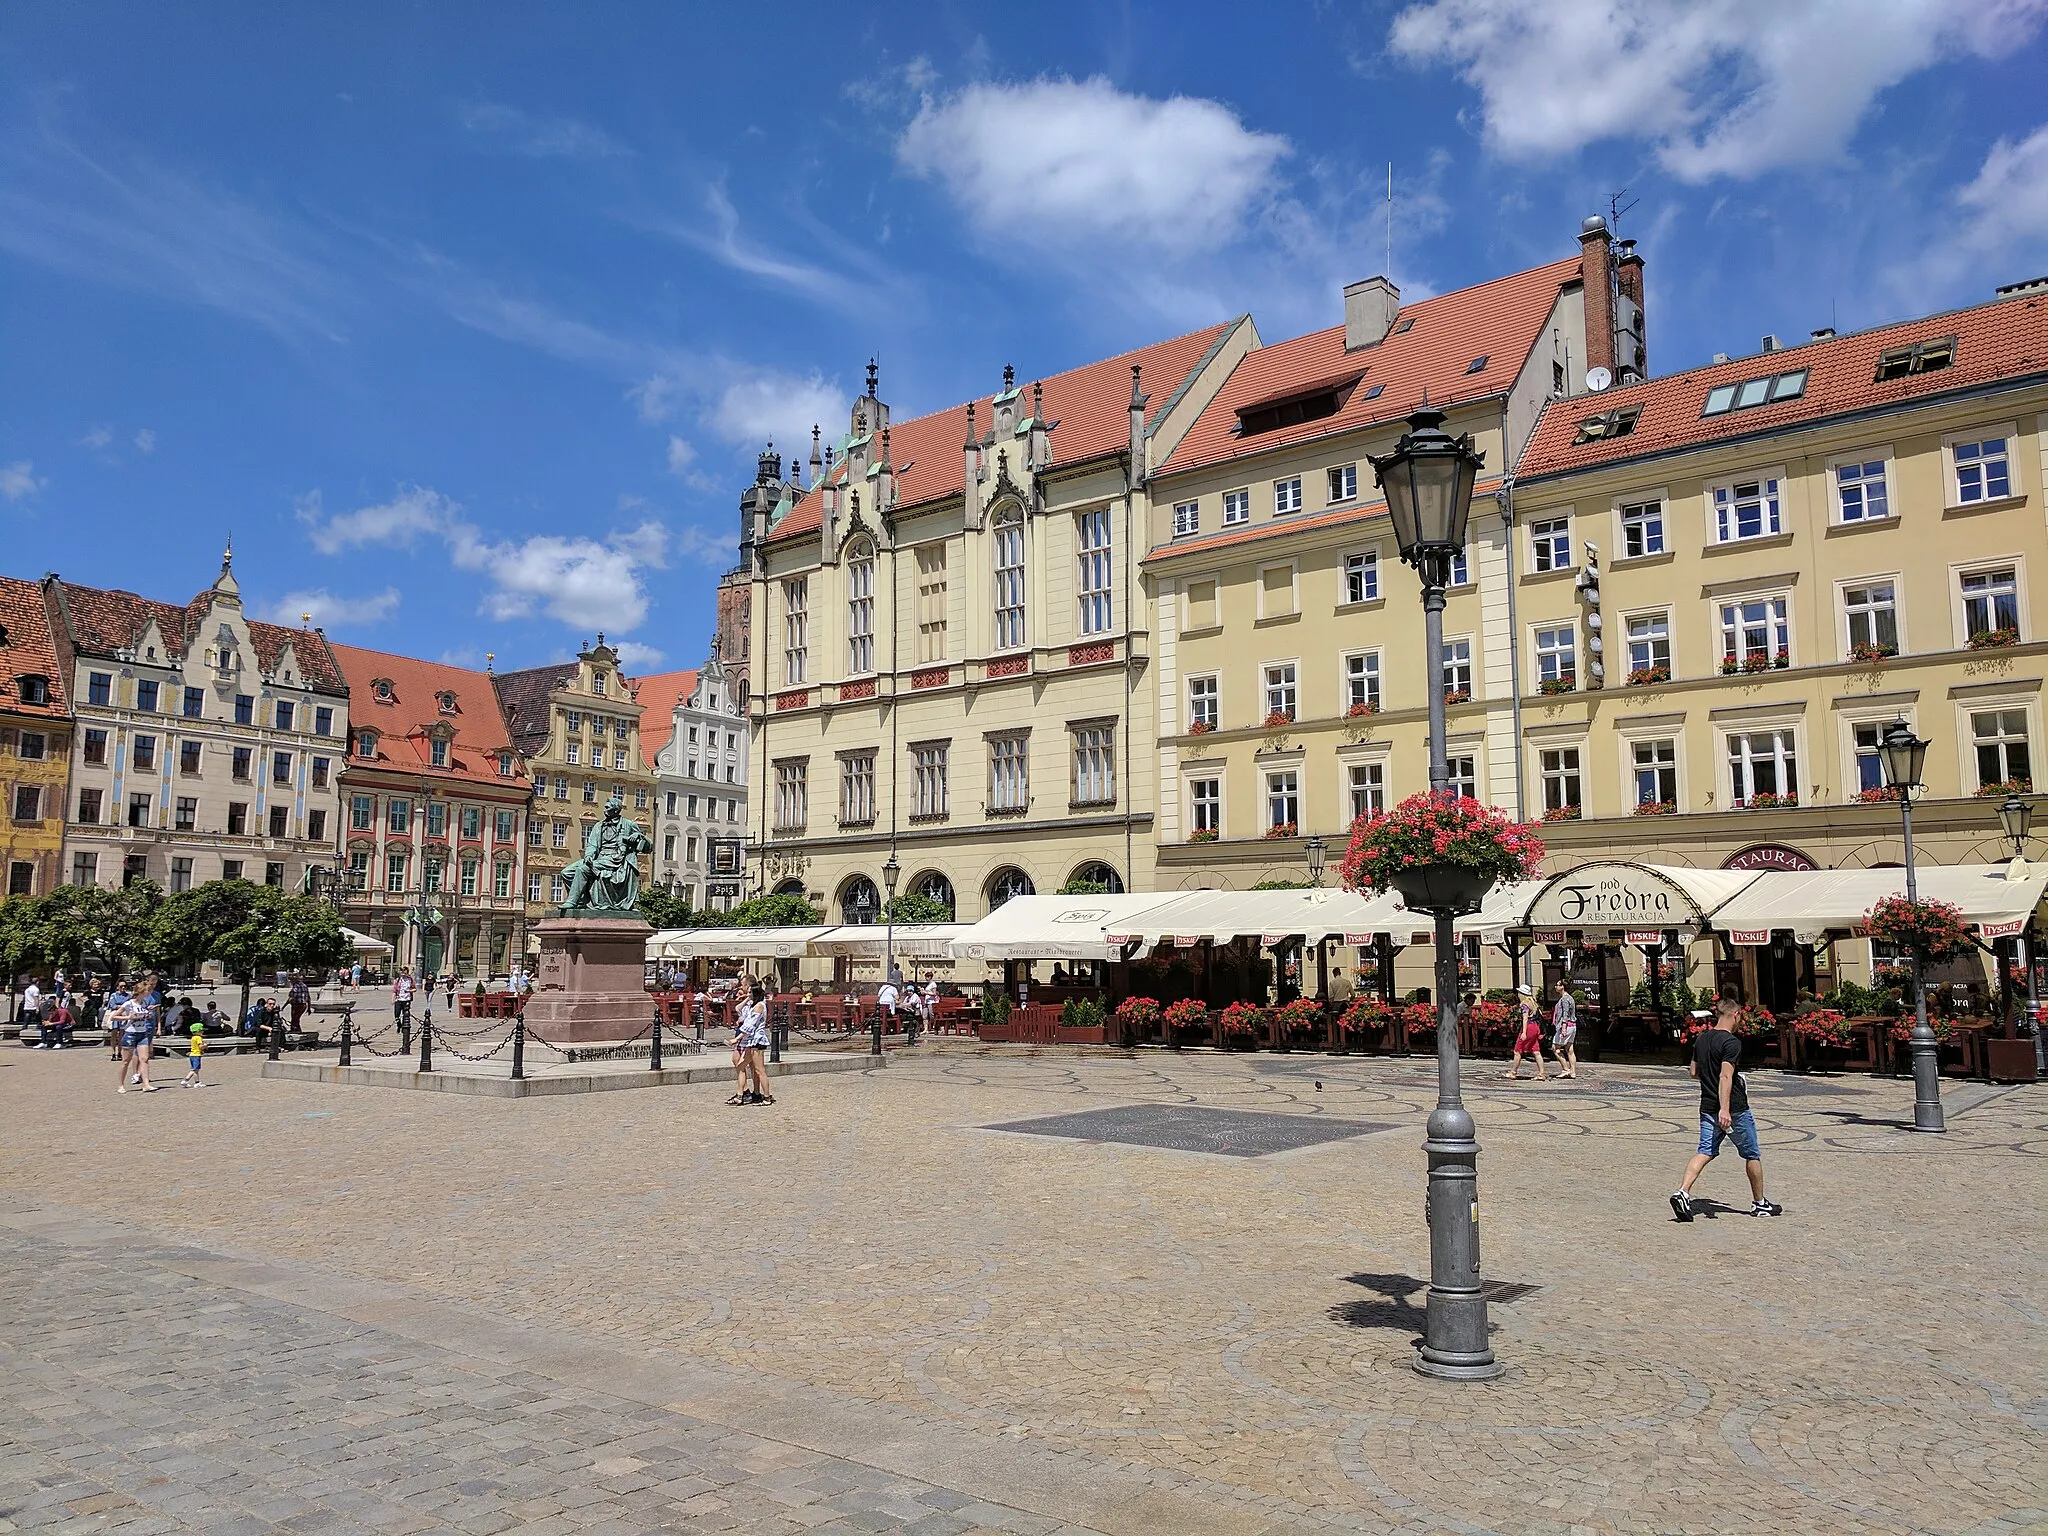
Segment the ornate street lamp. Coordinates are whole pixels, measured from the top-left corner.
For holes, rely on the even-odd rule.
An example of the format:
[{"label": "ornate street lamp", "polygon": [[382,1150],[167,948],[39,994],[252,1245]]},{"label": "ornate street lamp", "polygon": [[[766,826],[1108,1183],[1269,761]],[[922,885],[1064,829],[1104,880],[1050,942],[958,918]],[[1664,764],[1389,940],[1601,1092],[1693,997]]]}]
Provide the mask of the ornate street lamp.
[{"label": "ornate street lamp", "polygon": [[[893,848],[882,869],[886,895],[884,907],[885,929],[885,953],[884,986],[893,982],[893,908],[901,873],[901,867]],[[878,1009],[873,1051],[876,1056],[882,1055],[882,1020]],[[898,1007],[903,1006],[899,988]],[[906,1043],[909,1038],[906,1025]]]},{"label": "ornate street lamp", "polygon": [[2031,801],[2015,793],[2009,795],[2000,806],[1998,814],[2005,837],[2012,843],[2014,858],[2023,857],[2025,843],[2029,835],[2034,809]]},{"label": "ornate street lamp", "polygon": [[1307,865],[1313,887],[1320,888],[1326,862],[1326,844],[1319,834],[1310,836],[1305,845]]},{"label": "ornate street lamp", "polygon": [[[1431,1260],[1424,1342],[1414,1362],[1420,1373],[1468,1381],[1496,1376],[1503,1370],[1490,1349],[1486,1304],[1480,1280],[1475,1126],[1461,1099],[1455,1004],[1459,978],[1454,918],[1477,909],[1483,890],[1403,891],[1407,905],[1434,915],[1439,1079],[1437,1104],[1427,1123],[1428,1195]],[[1429,782],[1432,795],[1449,795],[1443,644],[1445,593],[1454,559],[1464,545],[1474,487],[1483,459],[1467,436],[1452,437],[1441,429],[1445,414],[1426,405],[1414,412],[1392,455],[1370,458],[1386,498],[1402,560],[1415,568],[1422,579],[1429,711]]]},{"label": "ornate street lamp", "polygon": [[[2048,1039],[2041,1030],[2038,988],[2035,965],[2031,952],[2031,921],[2018,937],[2017,948],[2026,978],[2028,1018],[2034,1022],[2037,1071],[2048,1067]],[[2034,811],[2032,802],[2018,793],[2007,795],[1998,812],[2004,835],[2012,843],[2014,859],[2023,859]]]},{"label": "ornate street lamp", "polygon": [[[1918,738],[1901,717],[1884,733],[1879,745],[1879,758],[1887,786],[1895,790],[1901,807],[1907,901],[1918,903],[1911,807],[1913,792],[1922,787],[1924,765],[1930,742]],[[1938,1043],[1928,1021],[1920,952],[1915,948],[1911,958],[1915,1003],[1915,1022],[1909,1039],[1915,1088],[1915,1130],[1929,1132],[1945,1132],[1944,1115],[1940,1099]]]}]

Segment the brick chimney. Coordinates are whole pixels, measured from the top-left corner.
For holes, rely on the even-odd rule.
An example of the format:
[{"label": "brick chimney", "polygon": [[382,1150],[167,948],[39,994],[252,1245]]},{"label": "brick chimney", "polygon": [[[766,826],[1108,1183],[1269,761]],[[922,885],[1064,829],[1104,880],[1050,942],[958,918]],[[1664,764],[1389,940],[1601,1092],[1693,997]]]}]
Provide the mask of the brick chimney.
[{"label": "brick chimney", "polygon": [[1346,286],[1343,291],[1345,315],[1345,343],[1347,351],[1375,345],[1385,337],[1393,325],[1400,307],[1400,292],[1386,276],[1376,276]]},{"label": "brick chimney", "polygon": [[1585,366],[1589,372],[1596,367],[1614,371],[1616,359],[1614,316],[1614,271],[1610,234],[1605,218],[1596,214],[1584,220],[1580,237],[1582,247],[1581,266],[1585,322]]},{"label": "brick chimney", "polygon": [[[1634,339],[1633,369],[1644,378],[1648,377],[1646,317],[1644,294],[1644,263],[1633,239],[1619,241],[1616,278],[1619,292],[1633,311]],[[1629,371],[1630,359],[1622,358],[1623,372]]]}]

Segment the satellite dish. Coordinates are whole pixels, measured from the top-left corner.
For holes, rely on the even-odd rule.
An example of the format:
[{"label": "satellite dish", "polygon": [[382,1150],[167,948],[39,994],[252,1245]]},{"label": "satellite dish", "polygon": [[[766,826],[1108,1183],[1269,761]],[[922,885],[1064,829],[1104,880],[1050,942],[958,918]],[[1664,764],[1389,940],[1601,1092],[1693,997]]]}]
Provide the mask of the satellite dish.
[{"label": "satellite dish", "polygon": [[1612,371],[1605,367],[1596,366],[1588,371],[1585,378],[1586,388],[1592,392],[1604,391],[1612,385],[1613,378]]}]

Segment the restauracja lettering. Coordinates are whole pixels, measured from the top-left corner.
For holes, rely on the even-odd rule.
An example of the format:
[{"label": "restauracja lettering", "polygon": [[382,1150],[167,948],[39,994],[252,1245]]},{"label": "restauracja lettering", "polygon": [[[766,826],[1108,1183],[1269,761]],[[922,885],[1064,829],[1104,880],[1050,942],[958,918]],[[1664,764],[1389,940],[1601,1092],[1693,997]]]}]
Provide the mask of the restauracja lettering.
[{"label": "restauracja lettering", "polygon": [[1568,885],[1561,888],[1561,919],[1568,923],[1590,916],[1597,918],[1653,914],[1667,917],[1671,911],[1669,892],[1630,890],[1618,880],[1609,880],[1594,886]]}]

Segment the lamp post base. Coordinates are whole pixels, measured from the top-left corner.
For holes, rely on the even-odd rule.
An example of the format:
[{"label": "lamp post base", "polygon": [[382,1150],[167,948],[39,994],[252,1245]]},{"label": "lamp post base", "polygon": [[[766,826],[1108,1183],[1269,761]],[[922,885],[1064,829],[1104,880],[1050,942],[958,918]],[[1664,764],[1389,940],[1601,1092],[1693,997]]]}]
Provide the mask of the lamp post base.
[{"label": "lamp post base", "polygon": [[1494,1379],[1505,1373],[1506,1366],[1493,1358],[1489,1351],[1483,1362],[1436,1359],[1427,1352],[1419,1349],[1412,1363],[1416,1372],[1432,1378],[1461,1381],[1478,1381]]}]

